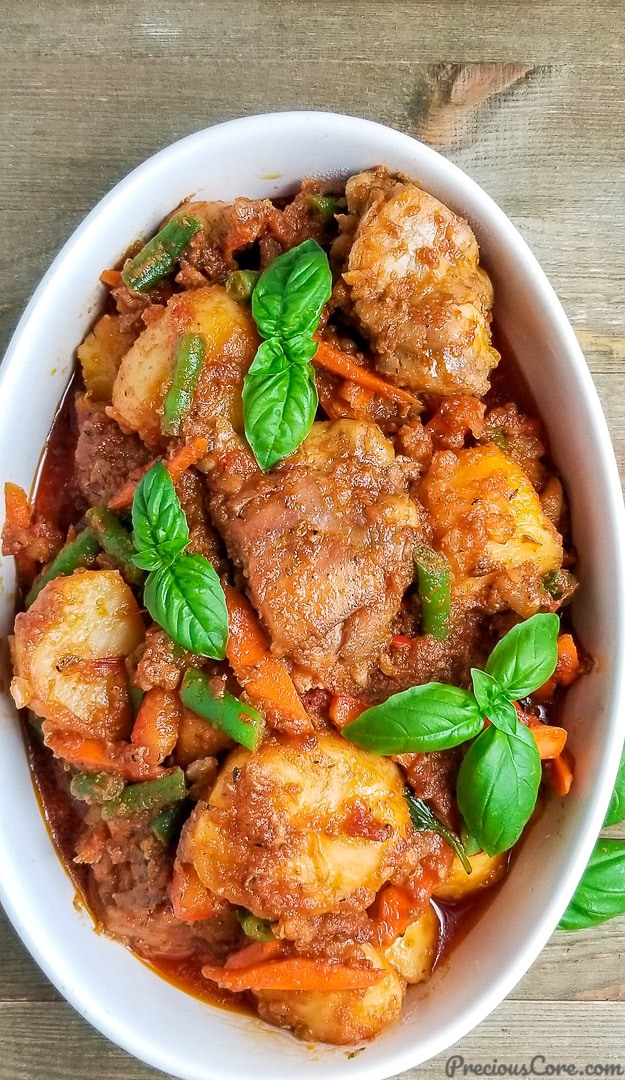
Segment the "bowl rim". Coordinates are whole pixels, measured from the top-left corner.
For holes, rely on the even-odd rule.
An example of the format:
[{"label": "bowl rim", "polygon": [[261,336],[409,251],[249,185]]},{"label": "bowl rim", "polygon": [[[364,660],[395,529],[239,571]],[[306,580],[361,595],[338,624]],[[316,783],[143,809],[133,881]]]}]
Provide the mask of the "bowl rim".
[{"label": "bowl rim", "polygon": [[[121,179],[90,211],[59,251],[30,299],[11,338],[0,369],[0,401],[9,400],[21,376],[21,350],[30,325],[57,274],[78,247],[84,243],[109,211],[129,198],[183,150],[201,144],[214,133],[230,128],[244,138],[247,130],[266,124],[268,140],[272,132],[292,122],[319,122],[333,127],[336,136],[343,125],[404,148],[416,146],[423,160],[443,162],[451,180],[480,199],[498,228],[502,244],[534,280],[548,310],[548,318],[562,344],[592,413],[594,428],[592,436],[604,466],[604,482],[610,499],[605,511],[615,535],[625,535],[625,512],[617,464],[599,398],[579,344],[557,296],[535,256],[514,225],[486,191],[448,158],[407,134],[385,125],[340,113],[311,110],[291,110],[250,115],[211,125],[177,140],[152,155]],[[571,897],[587,863],[604,818],[619,763],[623,737],[615,719],[619,706],[625,705],[625,613],[622,606],[612,653],[616,659],[608,709],[612,718],[605,741],[605,769],[594,790],[595,804],[583,837],[556,896],[552,900],[539,930],[534,932],[509,969],[493,978],[489,993],[483,995],[429,1047],[427,1057],[420,1057],[418,1045],[394,1051],[389,1046],[390,1069],[366,1061],[366,1054],[355,1065],[354,1076],[362,1080],[381,1080],[414,1066],[447,1049],[479,1023],[503,1000],[536,958],[551,935]],[[67,979],[19,913],[5,879],[0,877],[0,901],[20,938],[52,983],[84,1018],[118,1045],[150,1065],[176,1073],[173,1058],[166,1061],[161,1053],[152,1053],[148,1040],[139,1038],[123,1021],[103,1009],[95,994]],[[625,600],[625,551],[615,545],[614,589]],[[328,1080],[335,1074],[329,1061],[322,1075]],[[210,1075],[230,1078],[235,1074],[215,1071],[212,1063]]]}]

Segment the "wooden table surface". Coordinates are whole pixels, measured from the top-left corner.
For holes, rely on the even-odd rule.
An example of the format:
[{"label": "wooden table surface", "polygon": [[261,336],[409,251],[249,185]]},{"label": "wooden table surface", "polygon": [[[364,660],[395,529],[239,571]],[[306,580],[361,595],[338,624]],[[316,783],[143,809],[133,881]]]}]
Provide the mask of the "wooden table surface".
[{"label": "wooden table surface", "polygon": [[[608,419],[620,465],[625,469],[625,128],[622,103],[625,74],[625,18],[622,0],[585,3],[548,0],[307,0],[197,0],[2,0],[0,7],[0,345],[5,345],[31,292],[61,245],[95,202],[128,171],[166,143],[219,120],[266,110],[316,108],[364,115],[420,137],[459,164],[498,201],[533,248],[559,294],[584,349]],[[624,917],[593,931],[555,936],[508,1000],[453,1050],[474,1067],[497,1059],[520,1065],[540,1053],[552,1064],[625,1064],[625,921]],[[0,1080],[146,1080],[162,1075],[136,1062],[95,1032],[58,996],[0,915]],[[444,1077],[449,1052],[405,1076]]]}]

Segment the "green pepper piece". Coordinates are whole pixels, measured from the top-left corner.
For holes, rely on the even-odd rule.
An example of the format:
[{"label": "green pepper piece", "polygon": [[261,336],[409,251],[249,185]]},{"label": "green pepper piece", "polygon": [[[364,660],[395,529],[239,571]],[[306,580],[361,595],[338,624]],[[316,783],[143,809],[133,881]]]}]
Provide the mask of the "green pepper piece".
[{"label": "green pepper piece", "polygon": [[205,354],[205,340],[201,335],[183,334],[179,339],[175,350],[172,381],[164,402],[161,424],[162,433],[169,436],[179,436],[182,421],[190,409],[198,378],[203,365]]},{"label": "green pepper piece", "polygon": [[135,565],[132,558],[136,551],[130,532],[122,525],[117,516],[105,507],[95,507],[88,510],[85,515],[90,527],[104,550],[117,565],[124,579],[131,585],[139,586],[143,583],[145,575],[143,571]]},{"label": "green pepper piece", "polygon": [[275,936],[268,920],[262,919],[256,916],[245,908],[238,908],[236,912],[237,919],[246,936],[254,940],[263,942],[274,940]]},{"label": "green pepper piece", "polygon": [[105,773],[90,773],[78,772],[72,779],[70,786],[71,793],[75,798],[88,803],[103,803],[119,798],[125,787],[125,781],[120,777]]},{"label": "green pepper piece", "polygon": [[128,681],[128,694],[133,715],[136,718],[138,712],[142,701],[145,696],[145,691],[143,690],[131,681]]},{"label": "green pepper piece", "polygon": [[31,588],[25,599],[25,607],[29,608],[47,583],[60,576],[70,576],[77,568],[83,568],[91,566],[102,548],[98,539],[90,528],[86,528],[83,532],[79,533],[70,543],[66,544]]},{"label": "green pepper piece", "polygon": [[231,273],[226,281],[226,290],[229,296],[239,303],[249,301],[255,286],[260,276],[260,271],[244,270],[239,270]]},{"label": "green pepper piece", "polygon": [[156,810],[185,798],[186,794],[186,785],[183,770],[177,767],[164,776],[154,780],[126,785],[118,798],[105,803],[102,808],[102,818],[107,819],[113,817],[124,817],[150,810]]},{"label": "green pepper piece", "polygon": [[307,196],[306,203],[308,207],[318,213],[324,222],[328,223],[332,221],[339,208],[339,204],[345,201],[332,196],[326,196],[318,193],[314,193]]},{"label": "green pepper piece", "polygon": [[227,691],[218,696],[212,690],[209,679],[202,671],[188,667],[183,679],[180,694],[183,704],[203,718],[225,731],[230,737],[251,751],[255,751],[261,743],[264,732],[264,720],[260,713],[250,705],[241,701]]},{"label": "green pepper piece", "polygon": [[172,218],[141,250],[124,268],[121,275],[124,282],[131,291],[144,292],[151,288],[172,271],[176,261],[193,235],[201,229],[201,223],[196,219],[181,213]]},{"label": "green pepper piece", "polygon": [[153,833],[165,846],[169,846],[176,839],[189,812],[190,804],[187,800],[180,800],[163,808],[151,823],[150,828]]},{"label": "green pepper piece", "polygon": [[413,558],[416,566],[422,625],[422,631],[442,641],[448,636],[451,607],[451,578],[449,564],[445,556],[425,544],[420,544],[414,549]]}]

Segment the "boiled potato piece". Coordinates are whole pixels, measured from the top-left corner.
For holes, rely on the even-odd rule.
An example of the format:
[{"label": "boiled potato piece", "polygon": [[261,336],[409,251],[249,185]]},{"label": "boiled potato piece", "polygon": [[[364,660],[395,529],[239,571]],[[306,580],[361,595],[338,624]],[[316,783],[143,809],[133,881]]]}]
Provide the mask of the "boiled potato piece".
[{"label": "boiled potato piece", "polygon": [[[133,652],[144,638],[145,630],[138,606],[130,589],[116,570],[79,571],[68,577],[58,577],[46,585],[28,610],[17,615],[12,646],[14,677],[10,690],[18,707],[28,707],[38,715],[66,729],[113,739],[124,738],[132,721],[123,658]],[[120,663],[106,663],[116,658]]]},{"label": "boiled potato piece", "polygon": [[445,882],[437,886],[434,890],[434,897],[442,900],[459,901],[498,882],[506,874],[508,859],[508,852],[491,857],[483,851],[469,857],[473,873],[467,874],[457,856],[454,857],[450,872]]},{"label": "boiled potato piece", "polygon": [[511,571],[529,563],[541,576],[562,565],[562,540],[553,525],[544,514],[538,495],[527,476],[511,457],[494,444],[464,450],[437,454],[421,485],[421,498],[432,519],[435,546],[449,558],[456,591],[471,591],[503,571]]},{"label": "boiled potato piece", "polygon": [[387,969],[387,975],[376,984],[364,990],[325,992],[291,991],[287,992],[265,991],[255,993],[259,1015],[268,1022],[292,1029],[299,1038],[341,1045],[350,1044],[375,1037],[384,1027],[400,1016],[406,983],[370,945],[362,945],[362,951],[374,966]]},{"label": "boiled potato piece", "polygon": [[171,380],[175,349],[181,334],[202,334],[206,343],[204,366],[197,385],[190,416],[199,422],[194,434],[210,434],[220,419],[226,418],[237,431],[242,429],[240,392],[244,376],[255,354],[259,341],[249,310],[229,297],[223,287],[214,285],[178,294],[171,298],[163,315],[143,332],[123,358],[113,389],[112,401],[119,418],[131,430],[137,432],[148,445],[159,443],[162,406]]},{"label": "boiled potato piece", "polygon": [[123,357],[133,344],[135,335],[121,329],[121,317],[105,314],[88,334],[77,351],[87,392],[91,400],[110,403],[113,385]]},{"label": "boiled potato piece", "polygon": [[421,916],[409,925],[403,934],[384,950],[384,955],[389,962],[409,984],[414,984],[427,980],[430,976],[437,953],[440,924],[436,912],[430,903]]},{"label": "boiled potato piece", "polygon": [[[231,754],[222,768],[208,805],[202,803],[189,821],[182,839],[184,860],[193,862],[202,881],[212,892],[271,921],[293,915],[320,915],[336,911],[365,911],[409,847],[412,831],[400,771],[392,761],[360,750],[334,734],[318,734],[316,748],[269,739],[253,754],[242,748]],[[369,826],[362,830],[362,806]],[[355,814],[360,808],[360,826],[354,827]]]}]

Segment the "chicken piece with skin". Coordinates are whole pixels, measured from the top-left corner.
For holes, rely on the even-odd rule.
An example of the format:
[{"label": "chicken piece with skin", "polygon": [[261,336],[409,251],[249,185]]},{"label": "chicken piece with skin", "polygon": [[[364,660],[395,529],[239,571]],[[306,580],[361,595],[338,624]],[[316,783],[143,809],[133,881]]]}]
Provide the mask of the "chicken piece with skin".
[{"label": "chicken piece with skin", "polygon": [[477,241],[468,223],[414,183],[393,179],[383,167],[353,176],[345,186],[349,212],[359,217],[344,276],[355,316],[375,354],[377,369],[396,382],[420,392],[445,396],[465,394],[482,395],[489,389],[488,373],[501,359],[491,343],[489,315],[493,300],[492,284],[480,265]]},{"label": "chicken piece with skin", "polygon": [[212,501],[213,514],[231,557],[244,573],[248,593],[271,637],[273,654],[291,660],[298,689],[319,685],[334,691],[349,690],[364,683],[390,633],[390,626],[413,575],[412,551],[420,535],[420,513],[406,492],[414,471],[412,464],[395,457],[392,446],[375,425],[369,422],[344,420],[316,423],[301,448],[266,475],[256,472],[233,495],[218,494]]},{"label": "chicken piece with skin", "polygon": [[[320,734],[312,748],[296,741],[266,740],[255,754],[240,748],[226,759],[208,803],[199,805],[184,830],[178,855],[186,862],[192,862],[203,884],[214,894],[272,921],[298,916],[312,917],[334,912],[351,913],[365,912],[383,883],[418,866],[422,846],[420,836],[412,831],[400,769],[387,759],[362,751],[334,734]],[[356,801],[366,804],[366,821]]]}]

